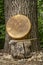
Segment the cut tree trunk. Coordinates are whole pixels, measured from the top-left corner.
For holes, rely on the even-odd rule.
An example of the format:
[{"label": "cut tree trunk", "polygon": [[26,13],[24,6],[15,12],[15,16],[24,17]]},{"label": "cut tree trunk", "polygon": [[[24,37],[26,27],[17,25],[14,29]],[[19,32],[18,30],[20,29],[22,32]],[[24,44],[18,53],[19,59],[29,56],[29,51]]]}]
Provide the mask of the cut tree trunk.
[{"label": "cut tree trunk", "polygon": [[[38,37],[37,33],[38,35],[38,27],[37,14],[37,0],[4,0],[5,2],[5,25],[6,23],[9,19],[10,17],[14,15],[21,14],[26,16],[29,17],[32,25],[32,28],[30,32],[25,38],[25,39],[39,38]],[[5,51],[9,51],[9,44],[8,44],[11,39],[12,39],[8,34],[6,31],[5,43],[4,47]],[[37,39],[36,40],[32,40],[32,51],[38,50],[39,46],[38,41]]]}]

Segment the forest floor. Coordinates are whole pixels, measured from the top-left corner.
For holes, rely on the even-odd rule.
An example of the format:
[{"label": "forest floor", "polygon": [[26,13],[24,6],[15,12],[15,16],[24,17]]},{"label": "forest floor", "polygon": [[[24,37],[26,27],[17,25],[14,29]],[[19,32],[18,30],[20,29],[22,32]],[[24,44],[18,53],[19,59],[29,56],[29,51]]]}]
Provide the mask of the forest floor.
[{"label": "forest floor", "polygon": [[43,51],[39,51],[37,52],[32,52],[32,56],[30,58],[26,59],[15,59],[10,55],[7,53],[1,53],[0,51],[0,65],[43,65]]}]

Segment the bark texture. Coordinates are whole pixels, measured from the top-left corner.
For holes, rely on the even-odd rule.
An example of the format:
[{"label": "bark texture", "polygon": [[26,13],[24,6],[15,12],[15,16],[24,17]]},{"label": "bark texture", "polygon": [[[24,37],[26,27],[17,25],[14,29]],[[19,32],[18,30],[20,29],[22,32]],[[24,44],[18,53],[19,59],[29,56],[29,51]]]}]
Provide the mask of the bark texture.
[{"label": "bark texture", "polygon": [[[26,39],[37,38],[37,23],[38,25],[37,18],[37,0],[5,0],[5,24],[9,19],[10,17],[17,14],[21,14],[25,15],[30,18],[30,19],[32,26],[30,33],[24,38]],[[8,44],[10,39],[12,39],[7,33],[6,31],[5,44],[4,48],[7,52],[9,49],[9,45]],[[38,46],[37,42],[39,41],[35,40],[33,41],[32,42],[32,51],[37,50],[38,50]]]}]

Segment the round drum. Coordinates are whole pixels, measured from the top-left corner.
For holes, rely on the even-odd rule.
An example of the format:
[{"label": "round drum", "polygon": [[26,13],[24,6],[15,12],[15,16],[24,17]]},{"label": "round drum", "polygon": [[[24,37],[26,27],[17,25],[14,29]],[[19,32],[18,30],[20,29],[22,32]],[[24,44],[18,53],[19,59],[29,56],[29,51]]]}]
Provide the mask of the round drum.
[{"label": "round drum", "polygon": [[23,15],[16,15],[14,16],[13,16],[7,21],[6,25],[6,29],[8,33],[11,37],[16,39],[21,38],[28,34],[31,28],[31,23],[28,17],[27,17]]}]

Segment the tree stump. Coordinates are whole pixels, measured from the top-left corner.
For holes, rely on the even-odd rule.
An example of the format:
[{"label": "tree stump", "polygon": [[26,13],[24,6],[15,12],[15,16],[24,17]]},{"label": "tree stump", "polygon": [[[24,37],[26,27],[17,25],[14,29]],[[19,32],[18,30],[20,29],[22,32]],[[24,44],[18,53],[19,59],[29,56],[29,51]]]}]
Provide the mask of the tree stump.
[{"label": "tree stump", "polygon": [[[30,33],[29,33],[22,39],[20,40],[24,40],[25,38],[25,40],[30,39],[33,41],[31,42],[32,46],[31,44],[31,50],[34,51],[38,50],[39,46],[37,38],[38,38],[37,34],[38,30],[38,26],[37,17],[37,1],[35,0],[4,0],[5,4],[5,23],[7,23],[7,22],[10,18],[10,17],[14,16],[18,14],[21,14],[27,16],[30,20],[32,25],[32,29],[31,27]],[[13,39],[14,40],[16,39],[14,39],[8,35],[7,30],[6,32],[5,43],[4,50],[8,52],[9,52],[9,41]],[[27,53],[26,47],[25,43],[24,46]],[[34,39],[35,38],[37,39]],[[32,40],[32,39],[33,39],[34,40]]]}]

